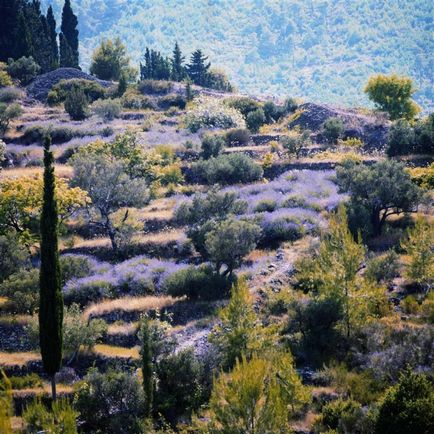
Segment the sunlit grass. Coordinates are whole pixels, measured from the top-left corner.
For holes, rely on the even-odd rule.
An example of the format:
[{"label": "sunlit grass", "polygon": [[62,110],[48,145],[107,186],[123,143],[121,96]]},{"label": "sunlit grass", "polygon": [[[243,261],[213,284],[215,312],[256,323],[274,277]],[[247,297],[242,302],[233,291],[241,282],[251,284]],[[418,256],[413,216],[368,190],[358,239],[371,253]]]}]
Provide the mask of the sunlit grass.
[{"label": "sunlit grass", "polygon": [[126,358],[139,359],[140,355],[138,346],[132,348],[128,348],[108,345],[102,344],[97,344],[94,348],[94,353],[102,355],[107,357],[120,358]]},{"label": "sunlit grass", "polygon": [[40,360],[40,354],[36,352],[0,352],[0,366],[23,366],[30,362]]}]

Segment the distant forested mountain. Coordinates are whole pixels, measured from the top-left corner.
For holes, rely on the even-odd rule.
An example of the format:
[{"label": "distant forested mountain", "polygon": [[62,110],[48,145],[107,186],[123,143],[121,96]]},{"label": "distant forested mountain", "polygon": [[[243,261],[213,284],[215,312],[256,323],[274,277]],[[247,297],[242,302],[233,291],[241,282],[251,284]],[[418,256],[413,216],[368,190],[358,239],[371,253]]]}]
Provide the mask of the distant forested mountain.
[{"label": "distant forested mountain", "polygon": [[[176,39],[187,55],[195,48],[202,48],[216,64],[223,67],[241,91],[257,94],[289,95],[327,102],[335,102],[359,105],[367,103],[362,90],[370,74],[395,72],[410,75],[419,89],[415,99],[426,109],[433,108],[433,15],[433,0],[187,0],[72,0],[72,6],[78,14],[80,35],[82,66],[87,67],[93,49],[103,37],[119,36],[125,43],[134,61],[138,62],[147,45],[169,54]],[[58,18],[64,0],[43,0],[44,8],[52,3]]]}]

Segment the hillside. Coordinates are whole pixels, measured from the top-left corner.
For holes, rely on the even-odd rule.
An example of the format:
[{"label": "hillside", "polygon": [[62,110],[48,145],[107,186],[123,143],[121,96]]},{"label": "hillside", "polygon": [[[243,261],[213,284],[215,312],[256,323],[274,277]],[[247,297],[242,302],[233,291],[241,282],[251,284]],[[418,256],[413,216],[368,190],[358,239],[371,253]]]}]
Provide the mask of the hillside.
[{"label": "hillside", "polygon": [[[396,72],[410,75],[420,89],[415,98],[428,112],[432,105],[433,95],[432,56],[434,45],[431,37],[433,29],[433,4],[428,0],[407,0],[379,2],[372,0],[358,1],[338,0],[334,1],[300,0],[266,1],[262,0],[209,0],[205,1],[169,0],[140,1],[136,0],[98,0],[91,2],[84,0],[74,0],[73,7],[78,12],[82,63],[87,68],[93,49],[103,37],[119,36],[125,42],[134,61],[138,61],[145,47],[150,46],[169,54],[176,38],[187,54],[195,47],[203,48],[215,65],[223,66],[241,91],[254,94],[285,95],[300,96],[312,101],[360,106],[367,103],[362,89],[370,74]],[[42,0],[43,8],[52,3],[58,19],[64,0]]]}]

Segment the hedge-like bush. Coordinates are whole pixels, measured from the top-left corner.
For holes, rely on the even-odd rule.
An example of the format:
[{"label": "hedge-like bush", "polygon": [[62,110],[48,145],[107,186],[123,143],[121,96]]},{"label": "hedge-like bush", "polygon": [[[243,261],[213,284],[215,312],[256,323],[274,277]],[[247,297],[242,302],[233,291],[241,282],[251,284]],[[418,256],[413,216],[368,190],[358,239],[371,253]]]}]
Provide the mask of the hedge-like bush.
[{"label": "hedge-like bush", "polygon": [[164,95],[168,93],[172,90],[173,86],[171,82],[166,81],[162,80],[154,80],[148,79],[150,80],[144,80],[139,83],[138,86],[139,91],[143,94],[151,94]]},{"label": "hedge-like bush", "polygon": [[226,141],[226,145],[230,147],[236,147],[243,146],[247,145],[250,140],[250,134],[249,130],[245,129],[241,129],[240,128],[236,129],[232,129],[228,131],[227,132],[225,136]]}]

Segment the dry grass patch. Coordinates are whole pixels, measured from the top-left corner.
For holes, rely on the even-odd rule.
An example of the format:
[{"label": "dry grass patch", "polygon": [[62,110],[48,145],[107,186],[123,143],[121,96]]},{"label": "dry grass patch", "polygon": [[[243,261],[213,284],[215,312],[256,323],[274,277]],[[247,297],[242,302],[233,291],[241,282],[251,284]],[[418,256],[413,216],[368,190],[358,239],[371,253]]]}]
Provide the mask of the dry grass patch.
[{"label": "dry grass patch", "polygon": [[112,324],[108,326],[107,334],[111,335],[130,335],[136,333],[139,327],[139,323],[137,322],[129,322],[131,323],[116,324]]},{"label": "dry grass patch", "polygon": [[[47,395],[47,396],[51,395],[51,385],[48,383],[44,383],[43,387],[27,388],[17,390],[13,390],[13,397],[19,397],[38,396]],[[56,386],[57,393],[61,394],[71,394],[73,391],[73,387],[69,385],[59,384],[59,382]]]},{"label": "dry grass patch", "polygon": [[144,234],[138,234],[132,239],[140,244],[154,243],[155,244],[164,244],[175,241],[175,242],[185,237],[184,231],[180,229],[175,230],[165,231],[156,233]]},{"label": "dry grass patch", "polygon": [[154,309],[161,309],[172,305],[180,300],[167,296],[158,297],[156,296],[146,296],[144,297],[125,297],[113,300],[102,301],[102,302],[91,305],[84,311],[85,319],[92,315],[93,316],[97,316],[114,311],[134,311],[145,312]]},{"label": "dry grass patch", "polygon": [[126,358],[139,359],[140,355],[138,346],[132,348],[128,348],[108,345],[102,344],[97,344],[94,348],[94,353],[102,355],[107,357],[118,358]]},{"label": "dry grass patch", "polygon": [[[0,179],[17,178],[24,176],[34,176],[43,174],[43,167],[24,167],[26,168],[18,167],[8,168],[0,171]],[[72,166],[60,165],[55,165],[55,172],[58,177],[69,179],[72,178],[73,170]]]},{"label": "dry grass patch", "polygon": [[32,317],[31,315],[18,315],[6,314],[2,314],[0,317],[0,324],[7,325],[26,325],[31,321]]},{"label": "dry grass patch", "polygon": [[40,360],[41,358],[39,353],[35,352],[0,352],[0,366],[23,366],[30,362]]}]

